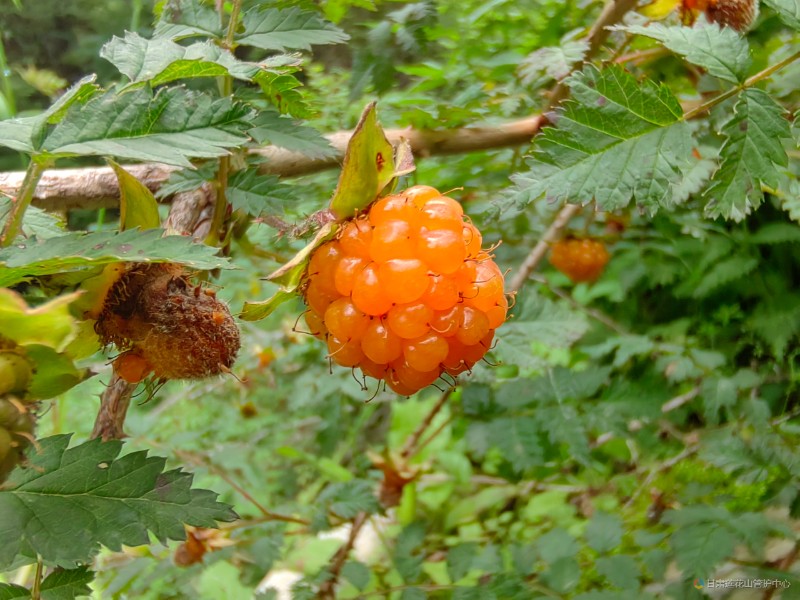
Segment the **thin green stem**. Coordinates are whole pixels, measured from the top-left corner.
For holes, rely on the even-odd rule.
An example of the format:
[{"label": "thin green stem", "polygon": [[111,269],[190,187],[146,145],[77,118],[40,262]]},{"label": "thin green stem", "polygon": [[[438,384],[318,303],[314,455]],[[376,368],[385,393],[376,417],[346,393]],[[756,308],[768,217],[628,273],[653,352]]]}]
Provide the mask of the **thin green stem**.
[{"label": "thin green stem", "polygon": [[9,109],[10,115],[12,117],[16,115],[16,108],[14,92],[8,75],[9,69],[5,53],[5,49],[1,38],[0,41],[0,81],[2,81],[2,89]]},{"label": "thin green stem", "polygon": [[[220,160],[216,178],[216,199],[213,217],[209,233],[205,241],[210,245],[217,245],[221,238],[220,233],[223,227],[228,208],[227,193],[227,186],[231,163],[230,156],[224,156]],[[242,0],[234,0],[225,38],[222,45],[232,52],[235,48],[234,40],[242,5]],[[230,75],[226,75],[221,78],[220,92],[223,97],[230,97],[233,92],[233,79]]]},{"label": "thin green stem", "polygon": [[29,164],[22,185],[16,198],[12,200],[11,210],[3,227],[2,235],[0,233],[0,247],[6,247],[10,245],[20,232],[25,212],[32,201],[37,184],[48,165],[47,161],[40,161],[33,159]]},{"label": "thin green stem", "polygon": [[689,120],[703,114],[715,106],[728,99],[736,95],[742,91],[769,77],[776,72],[784,68],[796,60],[800,59],[800,50],[785,59],[763,70],[747,79],[745,82],[726,91],[711,99],[705,103],[691,110],[684,115],[684,120]]},{"label": "thin green stem", "polygon": [[43,576],[43,560],[41,556],[37,555],[36,571],[35,572],[34,580],[31,592],[31,600],[41,600],[41,587]]}]

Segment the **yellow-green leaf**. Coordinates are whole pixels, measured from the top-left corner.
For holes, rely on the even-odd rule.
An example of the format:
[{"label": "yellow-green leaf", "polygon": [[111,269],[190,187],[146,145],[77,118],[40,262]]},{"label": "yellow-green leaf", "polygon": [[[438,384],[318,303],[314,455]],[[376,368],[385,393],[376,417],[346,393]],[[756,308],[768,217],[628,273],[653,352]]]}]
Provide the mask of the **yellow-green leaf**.
[{"label": "yellow-green leaf", "polygon": [[143,229],[154,229],[160,227],[160,220],[157,202],[151,191],[143,184],[114,161],[108,160],[110,165],[116,174],[120,189],[120,230],[139,228]]}]

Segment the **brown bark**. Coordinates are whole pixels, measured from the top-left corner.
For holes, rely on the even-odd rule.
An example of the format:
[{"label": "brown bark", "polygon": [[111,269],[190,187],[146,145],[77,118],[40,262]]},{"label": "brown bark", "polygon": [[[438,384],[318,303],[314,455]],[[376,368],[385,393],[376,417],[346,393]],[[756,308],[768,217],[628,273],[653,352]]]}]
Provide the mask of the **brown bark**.
[{"label": "brown bark", "polygon": [[[522,145],[528,143],[538,131],[543,120],[539,115],[523,119],[489,126],[445,130],[394,129],[385,131],[392,144],[404,139],[409,141],[416,156],[420,159],[427,156],[454,154]],[[112,207],[118,205],[119,191],[116,177],[110,167],[90,167],[79,169],[54,169],[45,172],[37,187],[33,202],[37,206],[51,210],[65,210],[75,208]],[[267,159],[260,167],[262,173],[288,177],[302,175],[336,167],[340,164],[352,131],[339,131],[326,136],[336,151],[335,155],[324,159],[312,159],[302,154],[275,147],[268,147],[252,151]],[[124,165],[125,169],[155,192],[176,168],[161,164],[148,163],[135,165]],[[24,172],[0,173],[0,192],[14,197],[22,182]]]}]

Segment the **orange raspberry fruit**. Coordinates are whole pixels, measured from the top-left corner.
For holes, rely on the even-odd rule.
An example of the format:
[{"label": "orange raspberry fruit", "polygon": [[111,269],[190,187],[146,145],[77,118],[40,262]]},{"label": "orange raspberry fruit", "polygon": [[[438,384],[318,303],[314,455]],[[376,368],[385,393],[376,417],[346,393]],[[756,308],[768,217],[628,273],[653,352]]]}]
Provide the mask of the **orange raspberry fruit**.
[{"label": "orange raspberry fruit", "polygon": [[550,252],[549,262],[558,270],[566,275],[574,282],[593,282],[601,275],[610,257],[603,242],[589,238],[566,238],[554,244]]},{"label": "orange raspberry fruit", "polygon": [[362,214],[344,224],[336,238],[318,247],[311,256],[303,287],[304,298],[309,308],[305,316],[311,332],[327,343],[330,359],[340,365],[360,369],[364,375],[382,380],[398,394],[409,395],[431,384],[445,372],[453,376],[471,369],[491,347],[495,330],[505,321],[508,308],[503,274],[487,252],[481,250],[482,236],[476,227],[465,219],[461,204],[428,186],[415,186],[402,192],[379,199]]}]

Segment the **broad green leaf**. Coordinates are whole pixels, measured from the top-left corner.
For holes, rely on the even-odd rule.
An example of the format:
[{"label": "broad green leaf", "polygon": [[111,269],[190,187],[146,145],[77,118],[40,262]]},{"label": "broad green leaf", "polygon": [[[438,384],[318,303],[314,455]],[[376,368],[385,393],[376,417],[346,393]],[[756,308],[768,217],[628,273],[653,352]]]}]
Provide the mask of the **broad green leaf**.
[{"label": "broad green leaf", "polygon": [[711,424],[716,426],[719,422],[719,414],[721,410],[731,408],[735,405],[738,394],[738,389],[734,381],[730,378],[716,376],[708,378],[703,381],[701,393],[703,401],[705,418]]},{"label": "broad green leaf", "polygon": [[775,10],[786,25],[796,30],[800,30],[800,3],[796,0],[763,0],[766,5]]},{"label": "broad green leaf", "polygon": [[211,7],[196,0],[178,0],[165,3],[159,22],[156,25],[154,36],[159,37],[164,37],[172,39],[181,39],[198,36],[221,39],[224,35],[224,28],[220,21],[219,14]]},{"label": "broad green leaf", "polygon": [[13,584],[0,583],[0,600],[30,600],[31,596],[31,592],[25,587]]},{"label": "broad green leaf", "polygon": [[254,46],[262,49],[284,51],[288,49],[310,50],[312,45],[323,44],[338,44],[348,40],[349,36],[337,27],[321,18],[318,14],[295,7],[284,9],[255,7],[244,14],[242,20],[244,31],[235,38],[236,44]]},{"label": "broad green leaf", "polygon": [[466,543],[461,543],[449,549],[447,553],[447,569],[450,581],[455,583],[467,575],[471,568],[475,557],[479,549],[478,544],[471,542]]},{"label": "broad green leaf", "polygon": [[727,139],[720,152],[722,163],[705,195],[710,200],[705,209],[707,215],[740,221],[763,202],[762,184],[773,187],[779,183],[779,173],[775,165],[786,166],[789,161],[781,140],[792,137],[789,124],[785,117],[785,110],[762,90],[751,88],[742,91],[734,108],[734,116],[723,126],[723,133]]},{"label": "broad green leaf", "polygon": [[541,559],[546,562],[551,563],[563,558],[571,558],[577,555],[580,548],[575,538],[564,529],[560,527],[557,527],[536,539],[535,546],[538,554]]},{"label": "broad green leaf", "polygon": [[516,319],[510,321],[497,331],[499,341],[495,353],[504,363],[518,365],[525,370],[542,368],[543,359],[533,356],[534,344],[552,348],[566,348],[576,341],[588,330],[589,326],[584,313],[572,310],[565,302],[557,303],[537,294],[529,293],[519,299]]},{"label": "broad green leaf", "polygon": [[85,369],[76,369],[71,357],[64,353],[59,353],[54,348],[44,345],[34,344],[25,346],[25,352],[27,356],[36,366],[28,391],[31,398],[35,398],[40,400],[53,398],[67,391],[85,379],[90,373]]},{"label": "broad green leaf", "polygon": [[41,592],[42,600],[73,600],[79,597],[90,596],[92,591],[88,585],[94,580],[94,574],[87,566],[83,566],[76,569],[57,569],[52,572],[42,581],[41,588]]},{"label": "broad green leaf", "polygon": [[42,140],[33,138],[35,133],[41,131],[45,121],[42,115],[33,117],[25,117],[8,119],[0,122],[0,145],[19,152],[32,153],[36,151]]},{"label": "broad green leaf", "polygon": [[0,145],[22,152],[33,153],[40,150],[47,132],[47,125],[55,124],[61,121],[71,106],[84,103],[97,93],[99,87],[94,83],[95,79],[94,74],[83,78],[65,92],[43,113],[32,117],[17,118],[0,121]]},{"label": "broad green leaf", "polygon": [[262,111],[253,122],[254,127],[247,132],[257,143],[262,144],[268,143],[292,151],[301,153],[311,158],[323,158],[335,155],[336,151],[330,144],[328,140],[316,130],[291,119],[283,117],[276,111]]},{"label": "broad green leaf", "polygon": [[227,197],[234,210],[243,210],[256,217],[265,212],[280,214],[285,210],[285,206],[297,201],[296,192],[294,187],[281,182],[278,177],[271,175],[262,175],[252,168],[235,173],[230,179],[227,191]]},{"label": "broad green leaf", "polygon": [[230,267],[228,259],[216,256],[218,249],[194,242],[186,236],[162,236],[162,230],[129,230],[118,234],[113,232],[74,233],[46,240],[33,238],[4,249],[0,250],[0,286],[9,286],[34,276],[64,272],[117,262],[175,262],[195,269],[206,270]]},{"label": "broad green leaf", "polygon": [[113,64],[133,83],[148,81],[153,87],[184,78],[212,77],[227,75],[245,81],[253,81],[256,75],[265,68],[276,69],[283,67],[295,68],[299,63],[299,57],[295,55],[278,55],[257,63],[240,61],[230,52],[210,42],[200,42],[187,46],[182,46],[166,38],[144,38],[135,33],[127,32],[124,38],[115,37],[102,48],[100,55]]},{"label": "broad green leaf", "polygon": [[[33,308],[29,307],[21,295],[14,291],[0,286],[0,322],[2,326],[0,333],[3,337],[19,345],[40,344],[61,351],[70,341],[77,330],[69,310],[70,303],[77,299],[80,293],[65,294]],[[4,272],[0,271],[0,278],[4,276]]]},{"label": "broad green leaf", "polygon": [[120,230],[135,229],[157,229],[161,223],[156,199],[148,188],[114,161],[108,160],[109,164],[116,174],[120,190]]},{"label": "broad green leaf", "polygon": [[675,203],[674,187],[681,179],[681,169],[686,166],[692,148],[689,127],[683,122],[680,104],[668,89],[647,80],[640,82],[616,65],[598,71],[593,66],[566,79],[574,98],[564,103],[562,110],[555,119],[556,126],[547,128],[537,137],[533,154],[528,161],[530,171],[514,177],[519,189],[516,199],[524,205],[545,196],[552,203],[567,201],[584,204],[595,200],[605,211],[623,208],[633,199],[641,206],[653,212],[661,205]]},{"label": "broad green leaf", "polygon": [[100,87],[95,83],[96,75],[88,75],[81,79],[60,96],[44,113],[48,124],[55,124],[61,121],[70,107],[77,103],[81,105],[94,96],[100,91]]},{"label": "broad green leaf", "polygon": [[589,46],[585,40],[570,40],[559,46],[539,48],[529,55],[520,63],[519,70],[523,83],[527,85],[541,85],[550,80],[561,80],[572,72],[574,64],[579,63],[583,58]]},{"label": "broad green leaf", "polygon": [[376,513],[379,509],[379,504],[374,492],[374,487],[370,481],[359,479],[355,479],[351,481],[334,483],[326,487],[319,495],[315,503],[320,519],[326,519],[329,512],[343,519],[353,519],[359,512]]},{"label": "broad green leaf", "polygon": [[21,554],[47,556],[49,561],[64,566],[90,561],[101,545],[118,552],[124,545],[135,546],[149,543],[151,533],[164,544],[169,539],[185,539],[184,524],[202,527],[215,527],[217,521],[231,521],[237,517],[231,508],[216,501],[216,494],[207,490],[191,489],[192,475],[179,470],[165,471],[166,458],[147,457],[147,452],[136,452],[119,457],[123,444],[116,440],[105,442],[96,439],[68,449],[70,436],[60,435],[40,440],[36,450],[29,452],[29,466],[13,471],[6,485],[0,492],[0,538],[5,541],[0,547],[0,568],[6,568]]},{"label": "broad green leaf", "polygon": [[736,539],[731,532],[717,523],[702,522],[691,526],[678,529],[670,538],[670,544],[675,554],[678,567],[689,577],[705,577],[714,572],[714,567],[733,553]]},{"label": "broad green leaf", "polygon": [[[701,277],[700,281],[691,286],[685,286],[693,298],[702,298],[706,297],[720,287],[730,282],[746,276],[758,267],[759,263],[758,258],[736,255],[721,261],[700,275]],[[683,292],[683,286],[677,290]]]},{"label": "broad green leaf", "polygon": [[641,573],[635,560],[629,555],[615,555],[608,557],[599,557],[595,563],[598,573],[606,578],[612,586],[623,589],[638,589]]},{"label": "broad green leaf", "polygon": [[298,297],[297,293],[293,291],[288,291],[281,289],[268,299],[260,302],[245,302],[241,312],[238,316],[241,320],[248,321],[255,321],[264,319],[270,315],[282,304]]},{"label": "broad green leaf", "polygon": [[636,25],[615,27],[615,29],[652,38],[660,42],[669,49],[683,56],[691,63],[706,69],[710,74],[723,80],[735,83],[743,81],[751,64],[749,46],[746,39],[732,28],[698,22],[694,27],[677,26],[668,26],[658,23],[650,23],[646,26]]},{"label": "broad green leaf", "polygon": [[329,207],[336,217],[340,219],[351,217],[368,206],[394,176],[393,159],[393,149],[377,120],[376,105],[373,101],[365,108],[348,144],[339,181]]},{"label": "broad green leaf", "polygon": [[189,157],[215,157],[227,154],[229,148],[244,144],[248,139],[244,134],[251,111],[246,106],[181,88],[164,88],[154,94],[148,87],[122,94],[109,92],[79,107],[73,106],[64,118],[47,137],[41,149],[54,156],[86,155],[104,155],[190,167]]}]

